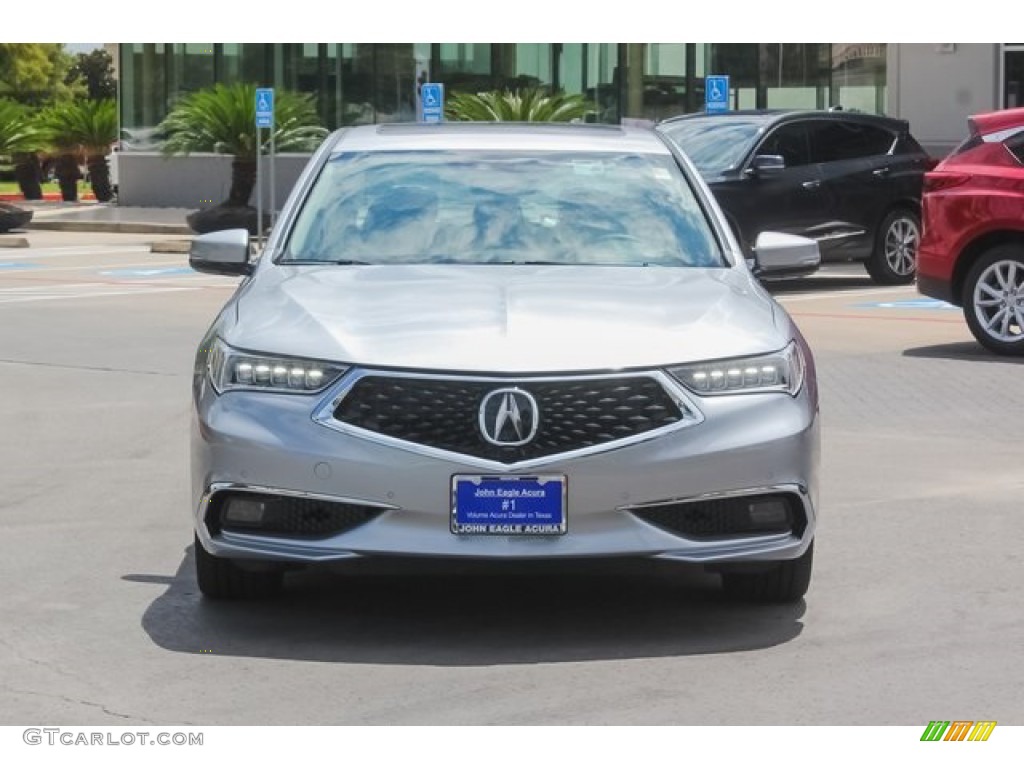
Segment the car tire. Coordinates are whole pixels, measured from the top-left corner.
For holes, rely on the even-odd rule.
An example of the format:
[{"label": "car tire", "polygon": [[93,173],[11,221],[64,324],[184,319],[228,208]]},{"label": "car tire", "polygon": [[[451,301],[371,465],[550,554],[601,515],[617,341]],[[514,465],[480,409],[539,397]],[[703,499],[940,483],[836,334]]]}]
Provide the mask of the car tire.
[{"label": "car tire", "polygon": [[969,328],[979,343],[996,354],[1018,356],[1024,355],[1024,244],[1003,244],[986,251],[970,269],[965,282],[962,297],[963,312]]},{"label": "car tire", "polygon": [[196,536],[195,541],[195,561],[198,586],[204,597],[216,600],[255,599],[268,597],[278,592],[283,584],[283,573],[279,571],[247,571],[228,559],[217,557],[207,552]]},{"label": "car tire", "polygon": [[726,572],[722,574],[723,589],[729,597],[748,602],[775,603],[791,603],[800,600],[805,594],[810,585],[813,560],[813,541],[804,554],[794,560],[780,561],[773,564],[766,570],[753,573],[737,572]]},{"label": "car tire", "polygon": [[884,218],[876,233],[873,252],[865,264],[867,272],[876,283],[888,285],[909,284],[915,279],[916,271],[917,250],[921,237],[921,218],[916,212],[908,208],[897,208],[889,212]]}]

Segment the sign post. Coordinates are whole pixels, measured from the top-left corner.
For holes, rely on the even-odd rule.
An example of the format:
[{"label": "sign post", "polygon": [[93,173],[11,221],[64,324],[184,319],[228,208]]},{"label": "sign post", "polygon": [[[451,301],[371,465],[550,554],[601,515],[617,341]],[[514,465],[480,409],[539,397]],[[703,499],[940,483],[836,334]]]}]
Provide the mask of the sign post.
[{"label": "sign post", "polygon": [[717,113],[729,111],[729,75],[708,75],[705,79],[705,111],[708,113]]},{"label": "sign post", "polygon": [[271,223],[273,227],[273,215],[275,202],[274,189],[274,88],[257,88],[255,98],[256,155],[257,169],[257,247],[262,249],[263,237],[263,222],[262,165],[261,161],[262,149],[262,129],[270,129],[271,150],[270,155],[270,191]]},{"label": "sign post", "polygon": [[427,123],[439,123],[443,121],[444,99],[444,86],[440,83],[422,83],[420,91],[420,97],[422,114],[421,115],[421,121]]}]

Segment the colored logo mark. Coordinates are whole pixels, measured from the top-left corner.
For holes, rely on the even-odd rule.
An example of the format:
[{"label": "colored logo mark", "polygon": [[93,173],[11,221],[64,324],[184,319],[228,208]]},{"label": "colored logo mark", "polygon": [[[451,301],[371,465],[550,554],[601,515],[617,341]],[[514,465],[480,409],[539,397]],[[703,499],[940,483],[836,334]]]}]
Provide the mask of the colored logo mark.
[{"label": "colored logo mark", "polygon": [[921,737],[920,741],[987,741],[998,722],[994,721],[930,721]]}]

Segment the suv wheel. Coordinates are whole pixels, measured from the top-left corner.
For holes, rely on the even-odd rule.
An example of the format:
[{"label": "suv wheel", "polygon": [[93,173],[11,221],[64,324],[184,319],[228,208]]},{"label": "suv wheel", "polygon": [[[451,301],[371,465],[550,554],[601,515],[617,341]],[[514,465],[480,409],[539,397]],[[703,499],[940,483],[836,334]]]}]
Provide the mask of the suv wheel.
[{"label": "suv wheel", "polygon": [[813,541],[805,553],[797,559],[775,562],[769,569],[755,573],[727,572],[722,574],[723,587],[726,593],[732,597],[746,601],[769,603],[789,603],[796,602],[804,596],[810,584],[813,559]]},{"label": "suv wheel", "polygon": [[283,573],[279,571],[247,571],[228,559],[217,557],[205,551],[197,536],[195,538],[195,561],[198,586],[205,597],[212,599],[228,600],[233,599],[252,599],[270,596],[280,590],[283,582]]},{"label": "suv wheel", "polygon": [[981,344],[993,352],[1006,355],[1024,355],[1024,245],[1007,244],[995,247],[984,253],[971,269],[965,281],[962,305],[966,321],[972,333]]},{"label": "suv wheel", "polygon": [[921,223],[919,215],[909,209],[901,208],[888,212],[876,234],[874,251],[866,263],[866,269],[875,282],[883,284],[904,284],[912,282],[915,278],[917,251],[920,240]]}]

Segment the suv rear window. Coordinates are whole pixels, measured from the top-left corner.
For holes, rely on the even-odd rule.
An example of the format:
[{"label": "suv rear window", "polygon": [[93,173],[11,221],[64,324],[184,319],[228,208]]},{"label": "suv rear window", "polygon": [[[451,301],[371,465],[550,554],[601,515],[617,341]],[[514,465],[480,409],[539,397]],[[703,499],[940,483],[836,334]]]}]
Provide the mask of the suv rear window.
[{"label": "suv rear window", "polygon": [[1005,141],[1004,145],[1017,160],[1020,164],[1024,165],[1024,131],[1023,131]]},{"label": "suv rear window", "polygon": [[982,137],[978,134],[972,134],[966,138],[950,152],[949,157],[954,157],[970,150],[980,145],[983,141]]},{"label": "suv rear window", "polygon": [[851,121],[833,120],[812,122],[810,126],[812,158],[815,163],[832,162],[863,158],[886,154],[892,149],[896,137],[891,131],[875,126]]}]

